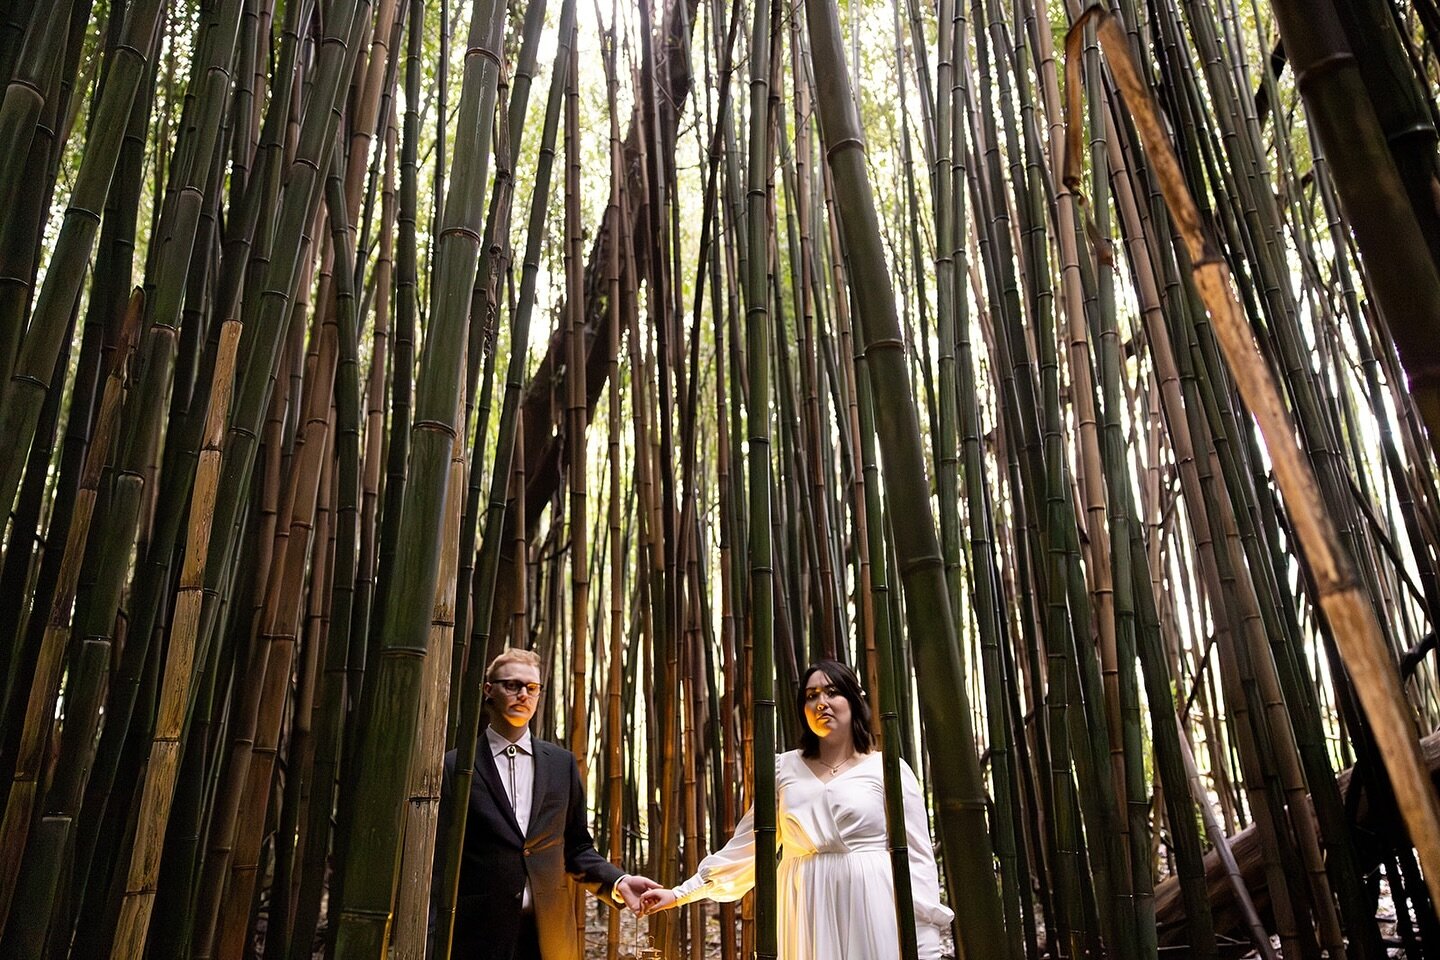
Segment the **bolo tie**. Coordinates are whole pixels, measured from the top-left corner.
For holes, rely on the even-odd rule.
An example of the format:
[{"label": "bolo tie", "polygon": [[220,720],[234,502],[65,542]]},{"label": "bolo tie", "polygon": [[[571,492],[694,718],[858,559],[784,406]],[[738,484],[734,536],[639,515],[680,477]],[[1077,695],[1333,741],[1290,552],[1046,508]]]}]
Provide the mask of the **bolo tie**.
[{"label": "bolo tie", "polygon": [[510,794],[510,798],[512,802],[512,809],[516,808],[518,801],[516,779],[515,760],[517,752],[517,748],[513,743],[506,748],[505,752],[509,762]]}]

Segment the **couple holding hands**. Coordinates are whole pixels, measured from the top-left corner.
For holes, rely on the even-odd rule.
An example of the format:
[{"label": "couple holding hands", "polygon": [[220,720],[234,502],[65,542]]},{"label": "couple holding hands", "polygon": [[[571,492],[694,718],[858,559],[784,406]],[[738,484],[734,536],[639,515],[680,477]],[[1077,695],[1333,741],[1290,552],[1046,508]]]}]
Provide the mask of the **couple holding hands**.
[{"label": "couple holding hands", "polygon": [[[736,901],[754,886],[754,810],[747,811],[728,844],[702,861],[697,873],[676,888],[666,888],[646,877],[625,873],[596,852],[586,822],[586,803],[575,757],[565,748],[531,737],[528,726],[542,689],[540,658],[528,650],[509,649],[487,667],[484,695],[490,721],[477,752],[464,840],[451,956],[457,960],[582,960],[582,946],[574,918],[574,881],[601,898],[644,915],[700,899]],[[796,707],[803,721],[800,747],[776,757],[779,844],[778,913],[780,960],[893,960],[900,955],[886,827],[882,766],[870,724],[870,711],[855,673],[840,662],[824,660],[803,671]],[[952,912],[940,902],[939,883],[920,786],[912,770],[902,761],[906,831],[920,959],[939,960],[942,931],[950,925]],[[445,756],[446,799],[456,763],[454,750]],[[450,814],[445,801],[440,811],[442,826]]]}]

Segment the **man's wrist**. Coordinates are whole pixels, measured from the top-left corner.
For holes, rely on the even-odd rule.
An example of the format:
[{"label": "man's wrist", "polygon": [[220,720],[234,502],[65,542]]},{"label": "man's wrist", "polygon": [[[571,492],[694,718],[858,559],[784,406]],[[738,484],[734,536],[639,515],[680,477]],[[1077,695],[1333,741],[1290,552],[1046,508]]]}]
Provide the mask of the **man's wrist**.
[{"label": "man's wrist", "polygon": [[625,905],[625,900],[619,889],[621,884],[633,875],[626,873],[617,878],[612,885],[610,892],[610,897],[613,902],[621,905]]}]

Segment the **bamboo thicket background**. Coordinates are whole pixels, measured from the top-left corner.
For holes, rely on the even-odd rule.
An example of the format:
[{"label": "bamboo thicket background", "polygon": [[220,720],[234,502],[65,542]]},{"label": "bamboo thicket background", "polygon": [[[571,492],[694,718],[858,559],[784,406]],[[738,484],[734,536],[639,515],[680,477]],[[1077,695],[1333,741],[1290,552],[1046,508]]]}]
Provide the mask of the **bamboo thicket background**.
[{"label": "bamboo thicket background", "polygon": [[[629,868],[675,884],[724,839],[752,798],[774,796],[767,755],[794,744],[797,671],[823,655],[855,663],[884,719],[884,739],[926,782],[961,957],[1365,956],[1440,952],[1433,847],[1434,790],[1405,787],[1404,762],[1440,767],[1435,639],[1440,615],[1440,156],[1437,151],[1440,9],[1432,0],[1118,0],[1080,25],[1081,0],[513,0],[0,0],[0,503],[8,510],[0,566],[0,956],[15,957],[424,957],[428,903],[453,897],[454,871],[430,868],[461,836],[437,831],[441,755],[475,750],[482,666],[508,644],[535,648],[549,667],[537,729],[579,756],[599,849]],[[772,905],[762,884],[755,903],[690,907],[655,922],[671,957],[772,955]],[[1263,362],[1246,366],[1215,305],[1228,290]],[[576,912],[602,955],[622,944],[617,914]],[[1284,402],[1257,420],[1255,369],[1267,369]],[[1298,442],[1312,499],[1281,493]],[[1341,593],[1373,613],[1364,632],[1336,613]],[[1305,539],[1328,523],[1339,564]]]}]

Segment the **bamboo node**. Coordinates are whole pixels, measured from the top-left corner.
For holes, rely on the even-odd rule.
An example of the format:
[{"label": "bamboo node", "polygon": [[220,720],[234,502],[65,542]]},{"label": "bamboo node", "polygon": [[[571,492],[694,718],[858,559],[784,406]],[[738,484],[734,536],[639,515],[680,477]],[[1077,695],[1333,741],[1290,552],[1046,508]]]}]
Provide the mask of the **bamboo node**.
[{"label": "bamboo node", "polygon": [[833,163],[834,157],[845,150],[852,149],[858,149],[864,154],[866,146],[860,137],[846,137],[836,141],[826,150],[826,158],[827,162]]}]

